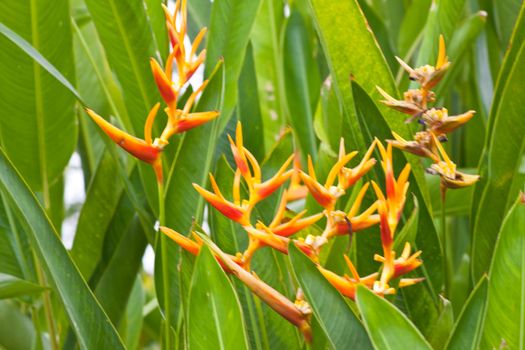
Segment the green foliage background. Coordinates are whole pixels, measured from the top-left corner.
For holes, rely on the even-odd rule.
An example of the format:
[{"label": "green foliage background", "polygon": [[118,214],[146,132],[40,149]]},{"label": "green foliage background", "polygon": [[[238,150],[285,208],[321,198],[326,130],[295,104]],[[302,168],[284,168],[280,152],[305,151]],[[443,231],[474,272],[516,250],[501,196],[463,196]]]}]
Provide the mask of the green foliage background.
[{"label": "green foliage background", "polygon": [[[169,47],[160,0],[5,0],[0,2],[0,331],[0,349],[77,348],[88,349],[161,348],[163,315],[168,311],[175,322],[172,335],[176,348],[269,349],[330,348],[389,349],[412,348],[460,349],[493,348],[525,349],[525,203],[517,198],[525,180],[525,6],[521,0],[249,0],[188,0],[190,38],[207,25],[205,77],[212,78],[197,108],[221,110],[219,119],[175,139],[164,152],[166,163],[166,225],[188,235],[193,224],[209,224],[213,240],[230,254],[246,248],[246,236],[213,209],[204,214],[205,202],[193,189],[192,182],[206,186],[208,172],[216,173],[219,184],[226,193],[234,174],[226,134],[233,134],[236,121],[243,121],[245,144],[263,165],[263,174],[273,174],[294,148],[312,156],[321,179],[335,161],[340,138],[344,136],[346,149],[364,152],[374,137],[389,139],[393,130],[408,139],[418,126],[405,124],[403,115],[380,104],[376,85],[397,96],[412,84],[394,59],[396,55],[415,65],[434,64],[439,34],[443,34],[452,66],[437,89],[437,106],[447,106],[452,116],[474,108],[477,116],[447,142],[448,152],[464,171],[482,175],[475,187],[449,191],[445,208],[447,238],[441,237],[439,178],[424,174],[425,162],[396,151],[394,158],[412,163],[411,191],[415,195],[405,212],[402,236],[423,251],[424,265],[415,272],[426,280],[385,300],[359,287],[356,303],[344,299],[297,249],[291,248],[290,257],[265,249],[252,264],[259,277],[292,300],[299,285],[312,308],[313,343],[307,346],[297,330],[256,297],[239,281],[223,273],[207,248],[195,259],[170,242],[167,251],[168,271],[162,271],[157,250],[155,277],[144,273],[141,260],[148,245],[156,246],[157,195],[152,169],[126,155],[105,137],[82,111],[86,105],[139,138],[147,112],[159,98],[149,66],[149,57],[165,60]],[[74,151],[80,155],[86,198],[81,204],[64,202],[66,166]],[[365,232],[354,237],[349,254],[363,273],[377,268],[371,258],[379,246],[379,236]],[[79,216],[71,249],[67,250],[60,238],[66,219]],[[346,268],[332,258],[350,244],[346,237],[332,247],[325,263],[341,274]],[[276,195],[260,208],[259,217],[273,217]],[[170,309],[160,292],[167,283]],[[439,295],[444,285],[450,286],[446,299]],[[440,242],[447,242],[444,255]]]}]

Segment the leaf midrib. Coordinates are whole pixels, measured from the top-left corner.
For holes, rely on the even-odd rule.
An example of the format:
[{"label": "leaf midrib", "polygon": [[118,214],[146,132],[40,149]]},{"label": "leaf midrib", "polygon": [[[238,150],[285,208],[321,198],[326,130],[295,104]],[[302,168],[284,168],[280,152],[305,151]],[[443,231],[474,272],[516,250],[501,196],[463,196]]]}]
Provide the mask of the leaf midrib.
[{"label": "leaf midrib", "polygon": [[[115,20],[118,30],[124,44],[127,53],[130,60],[132,70],[138,85],[144,104],[146,111],[148,111],[151,104],[147,93],[145,87],[145,83],[142,76],[139,71],[138,66],[137,59],[133,53],[129,40],[129,39],[126,35],[122,21],[116,8],[114,0],[110,0],[109,2],[113,16]],[[134,132],[138,132],[135,129]]]},{"label": "leaf midrib", "polygon": [[[33,61],[33,72],[35,88],[34,90],[35,98],[35,112],[37,132],[37,137],[39,160],[39,167],[41,175],[44,208],[49,211],[50,205],[49,182],[47,176],[46,140],[44,127],[45,121],[42,94],[42,86],[40,66],[34,59]],[[31,41],[34,48],[40,52],[40,39],[38,29],[38,17],[36,0],[31,0],[30,4],[31,20]]]}]

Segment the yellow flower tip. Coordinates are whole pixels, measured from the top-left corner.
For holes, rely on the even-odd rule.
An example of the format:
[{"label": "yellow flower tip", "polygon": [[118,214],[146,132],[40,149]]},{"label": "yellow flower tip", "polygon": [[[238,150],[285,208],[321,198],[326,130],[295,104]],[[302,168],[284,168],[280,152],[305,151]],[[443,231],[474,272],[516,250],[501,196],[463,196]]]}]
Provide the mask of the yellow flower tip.
[{"label": "yellow flower tip", "polygon": [[191,240],[177,232],[169,228],[164,226],[160,226],[160,231],[171,239],[184,249],[193,255],[198,255],[202,244],[202,241],[200,244]]},{"label": "yellow flower tip", "polygon": [[439,49],[438,58],[436,64],[436,69],[440,69],[444,65],[445,65],[448,60],[446,56],[446,49],[445,42],[444,38],[442,34],[440,34],[439,41]]},{"label": "yellow flower tip", "polygon": [[322,274],[329,282],[335,288],[343,295],[355,301],[355,296],[356,288],[357,284],[349,279],[340,276],[331,271],[326,269],[319,265],[317,267]]},{"label": "yellow flower tip", "polygon": [[353,277],[356,282],[360,282],[360,277],[354,265],[351,261],[350,259],[347,255],[343,255],[345,261]]},{"label": "yellow flower tip", "polygon": [[318,203],[325,208],[331,208],[334,203],[336,198],[323,186],[319,183],[313,178],[302,171],[300,171],[300,175],[303,182],[307,188],[308,188],[309,192]]},{"label": "yellow flower tip", "polygon": [[176,132],[181,133],[189,130],[204,124],[216,118],[220,113],[217,111],[209,111],[207,112],[199,112],[191,113],[186,116],[182,116],[176,123]]},{"label": "yellow flower tip", "polygon": [[425,278],[421,277],[423,278],[404,278],[400,279],[399,284],[399,288],[402,288],[410,286],[421,282],[425,280]]},{"label": "yellow flower tip", "polygon": [[151,133],[153,124],[156,116],[160,107],[160,103],[156,103],[150,111],[146,120],[144,128],[144,137],[147,144],[150,145],[152,144],[152,138]]},{"label": "yellow flower tip", "polygon": [[379,201],[386,201],[386,200],[382,191],[375,181],[371,180],[372,186]]},{"label": "yellow flower tip", "polygon": [[272,229],[273,233],[280,236],[288,237],[300,231],[301,230],[314,224],[324,216],[324,214],[320,213],[304,218],[299,218],[306,212],[303,212],[298,214],[295,218],[285,223],[278,225]]},{"label": "yellow flower tip", "polygon": [[149,164],[154,164],[159,159],[162,149],[154,145],[149,144],[145,141],[129,134],[111,124],[87,107],[86,111],[96,124],[118,145],[133,156]]},{"label": "yellow flower tip", "polygon": [[273,193],[285,182],[293,175],[294,171],[295,170],[291,169],[283,173],[280,172],[270,179],[261,184],[255,184],[254,187],[258,199],[261,200],[267,197]]}]

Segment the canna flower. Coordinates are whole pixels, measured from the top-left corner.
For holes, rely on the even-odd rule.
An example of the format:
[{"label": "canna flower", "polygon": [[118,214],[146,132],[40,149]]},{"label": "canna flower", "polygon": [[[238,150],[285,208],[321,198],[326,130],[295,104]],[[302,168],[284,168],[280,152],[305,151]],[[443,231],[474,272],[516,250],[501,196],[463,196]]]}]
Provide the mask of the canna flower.
[{"label": "canna flower", "polygon": [[442,35],[440,35],[439,44],[439,49],[437,61],[435,66],[426,65],[413,69],[406,63],[398,57],[396,58],[402,67],[409,73],[410,79],[416,81],[421,84],[422,88],[425,90],[429,90],[433,88],[442,78],[444,74],[450,65],[448,58],[446,55],[446,51],[444,39]]},{"label": "canna flower", "polygon": [[374,273],[365,277],[360,277],[350,259],[345,255],[344,256],[345,260],[353,277],[352,278],[345,274],[344,276],[340,276],[331,271],[324,268],[319,265],[317,267],[318,269],[329,282],[343,295],[355,301],[355,295],[358,284],[362,284],[369,288],[371,288],[378,277],[378,273]]},{"label": "canna flower", "polygon": [[475,111],[471,110],[467,112],[460,115],[454,116],[449,116],[446,108],[433,108],[426,111],[422,116],[422,120],[429,129],[437,135],[446,134],[453,131],[467,122],[475,115]]},{"label": "canna flower", "polygon": [[151,110],[146,120],[144,131],[145,140],[140,139],[114,126],[90,109],[86,108],[86,111],[92,119],[117,145],[136,158],[152,165],[157,176],[157,181],[162,181],[162,165],[160,157],[163,148],[152,142],[151,132],[153,123],[159,108],[161,104],[157,103]]},{"label": "canna flower", "polygon": [[443,196],[447,187],[453,189],[467,187],[473,184],[479,180],[479,175],[472,175],[463,173],[456,170],[456,164],[450,160],[439,140],[435,135],[432,135],[440,155],[441,160],[431,165],[427,172],[434,175],[439,175],[441,179],[442,192]]},{"label": "canna flower", "polygon": [[433,144],[433,140],[430,132],[424,131],[415,133],[414,140],[408,141],[402,138],[402,137],[393,131],[392,134],[396,140],[387,140],[387,142],[396,148],[403,150],[421,157],[426,157],[430,158],[435,161],[439,160],[436,154],[432,150],[435,148]]}]

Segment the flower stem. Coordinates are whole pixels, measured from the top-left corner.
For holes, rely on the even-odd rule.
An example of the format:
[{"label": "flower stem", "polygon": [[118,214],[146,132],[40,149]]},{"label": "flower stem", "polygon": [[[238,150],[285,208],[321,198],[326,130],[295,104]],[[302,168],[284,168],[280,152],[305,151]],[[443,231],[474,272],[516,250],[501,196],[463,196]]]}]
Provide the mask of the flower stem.
[{"label": "flower stem", "polygon": [[[164,311],[165,322],[164,337],[165,337],[164,344],[164,349],[172,349],[171,344],[171,319],[169,291],[169,285],[168,281],[169,279],[168,268],[167,245],[166,236],[162,234],[159,229],[157,234],[160,235],[161,258],[162,270],[163,287]],[[164,184],[162,179],[158,179],[157,183],[159,210],[159,227],[165,225],[165,213],[164,190]]]},{"label": "flower stem", "polygon": [[444,273],[444,294],[446,297],[450,293],[449,276],[449,272],[448,265],[449,267],[448,256],[448,245],[446,223],[446,187],[441,187],[441,201],[442,203],[441,218],[442,244],[443,256],[444,265],[443,263]]}]

